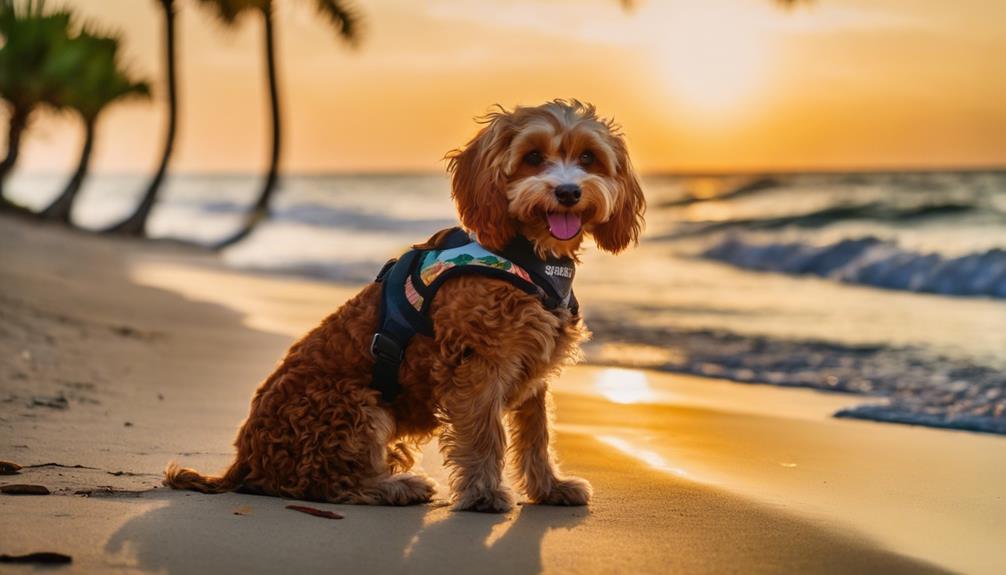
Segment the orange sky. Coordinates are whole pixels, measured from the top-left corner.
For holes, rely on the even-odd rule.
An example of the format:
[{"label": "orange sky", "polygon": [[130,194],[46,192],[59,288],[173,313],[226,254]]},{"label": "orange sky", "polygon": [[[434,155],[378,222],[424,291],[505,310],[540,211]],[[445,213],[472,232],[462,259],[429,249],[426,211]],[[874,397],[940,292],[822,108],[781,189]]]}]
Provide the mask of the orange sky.
[{"label": "orange sky", "polygon": [[[381,0],[355,2],[367,19],[366,36],[359,50],[350,52],[315,15],[308,0],[275,0],[280,7],[278,36],[286,127],[285,169],[296,171],[442,170],[442,154],[464,142],[476,129],[471,119],[493,104],[531,104],[557,97],[574,97],[593,102],[624,125],[636,164],[645,171],[974,166],[1006,163],[1006,2],[971,0],[821,0],[795,11],[780,10],[769,0],[641,0],[627,13],[616,0],[557,1]],[[180,0],[179,34],[182,118],[174,168],[179,171],[254,171],[265,163],[267,138],[259,19],[251,16],[236,31],[226,31],[192,0]],[[164,119],[162,107],[156,102],[116,105],[102,119],[94,167],[101,171],[145,171],[156,165]],[[161,20],[155,0],[68,0],[85,18],[126,33],[125,55],[133,70],[160,82]],[[24,151],[22,168],[32,170],[68,169],[75,161],[81,135],[72,116],[46,117],[36,122]]]}]

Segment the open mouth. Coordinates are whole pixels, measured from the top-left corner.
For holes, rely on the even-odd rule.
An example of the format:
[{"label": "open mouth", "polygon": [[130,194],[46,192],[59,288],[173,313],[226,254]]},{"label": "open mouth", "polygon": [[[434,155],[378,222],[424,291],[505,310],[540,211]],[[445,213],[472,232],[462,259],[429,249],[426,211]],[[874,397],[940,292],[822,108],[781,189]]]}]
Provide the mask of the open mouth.
[{"label": "open mouth", "polygon": [[547,225],[552,236],[560,240],[568,240],[576,236],[581,231],[581,219],[579,215],[568,212],[548,212],[546,216]]}]

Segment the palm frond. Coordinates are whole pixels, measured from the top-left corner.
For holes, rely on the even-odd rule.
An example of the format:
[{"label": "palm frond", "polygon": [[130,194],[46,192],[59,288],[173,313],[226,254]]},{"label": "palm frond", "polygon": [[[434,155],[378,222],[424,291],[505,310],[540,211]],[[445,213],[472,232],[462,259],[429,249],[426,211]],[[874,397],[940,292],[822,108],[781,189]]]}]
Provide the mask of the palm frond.
[{"label": "palm frond", "polygon": [[44,74],[44,70],[60,52],[69,38],[71,15],[65,11],[46,13],[44,2],[1,0],[0,5],[0,35],[3,39],[3,44],[0,48],[0,97],[14,109],[29,110],[40,104],[47,102],[49,96],[56,88],[57,79]]},{"label": "palm frond", "polygon": [[315,0],[317,11],[322,14],[336,30],[339,37],[354,47],[358,45],[362,36],[362,19],[356,8],[343,0]]},{"label": "palm frond", "polygon": [[271,4],[271,0],[196,0],[198,4],[206,8],[224,25],[228,27],[235,25],[242,16],[254,10],[262,11],[269,8]]},{"label": "palm frond", "polygon": [[120,62],[119,53],[121,42],[119,35],[114,33],[98,33],[92,27],[85,27],[79,34],[69,39],[58,53],[50,61],[43,72],[44,77],[53,79],[51,83],[57,88],[47,96],[47,102],[74,110],[86,120],[92,121],[109,105],[121,99],[135,97],[147,97],[150,93],[150,85],[145,81],[134,77]]},{"label": "palm frond", "polygon": [[814,0],[775,0],[775,3],[781,6],[782,8],[787,10],[796,8],[801,4],[811,4]]}]

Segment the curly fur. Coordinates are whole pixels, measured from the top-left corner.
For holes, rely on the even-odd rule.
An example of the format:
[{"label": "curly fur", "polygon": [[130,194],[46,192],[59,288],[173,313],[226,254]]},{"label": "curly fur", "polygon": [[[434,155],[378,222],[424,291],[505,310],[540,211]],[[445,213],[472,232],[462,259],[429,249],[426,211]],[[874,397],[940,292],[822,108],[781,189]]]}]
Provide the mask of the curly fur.
[{"label": "curly fur", "polygon": [[[547,311],[536,298],[501,280],[478,276],[461,276],[444,284],[431,306],[434,337],[416,336],[407,351],[399,377],[404,391],[388,406],[370,386],[373,361],[368,348],[378,323],[381,284],[369,285],[292,346],[278,368],[261,385],[252,399],[250,414],[238,432],[236,460],[221,477],[210,477],[172,463],[165,472],[165,485],[213,494],[233,490],[336,503],[406,505],[430,501],[436,487],[430,478],[411,471],[418,446],[437,432],[450,478],[451,499],[456,509],[501,512],[511,508],[515,497],[502,483],[504,463],[509,452],[515,483],[533,503],[583,506],[591,499],[591,487],[585,480],[561,476],[551,445],[548,381],[579,356],[579,343],[588,336],[580,318],[565,310]],[[538,107],[492,113],[481,131],[464,149],[451,153],[452,191],[463,222],[488,247],[498,247],[523,232],[540,250],[575,256],[584,235],[557,241],[543,227],[543,213],[559,208],[542,183],[548,178],[512,159],[527,152],[522,134],[550,135],[556,146],[542,152],[550,162],[581,153],[582,145],[592,146],[599,165],[582,170],[583,206],[570,208],[583,218],[583,232],[592,234],[599,247],[616,253],[638,239],[645,204],[618,130],[612,123],[597,118],[593,108],[576,102],[554,101]],[[437,245],[442,236],[436,235],[424,245]]]}]

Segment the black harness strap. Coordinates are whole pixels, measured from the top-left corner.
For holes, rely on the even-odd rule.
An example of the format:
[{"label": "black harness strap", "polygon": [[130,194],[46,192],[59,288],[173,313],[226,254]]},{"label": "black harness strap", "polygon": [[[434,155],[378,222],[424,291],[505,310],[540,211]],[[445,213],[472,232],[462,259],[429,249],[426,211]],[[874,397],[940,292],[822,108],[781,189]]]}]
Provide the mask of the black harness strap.
[{"label": "black harness strap", "polygon": [[389,287],[403,284],[422,252],[412,249],[396,261],[388,262],[378,279],[383,283],[379,321],[380,329],[374,334],[370,351],[374,358],[373,378],[371,386],[378,390],[385,401],[391,403],[401,390],[398,377],[405,349],[414,334],[421,330],[416,324],[426,318],[412,316],[416,313],[403,294]]},{"label": "black harness strap", "polygon": [[[433,334],[432,325],[428,318],[415,309],[405,296],[404,289],[405,280],[418,271],[424,250],[412,249],[398,259],[387,262],[375,280],[383,284],[379,320],[379,329],[372,339],[370,351],[375,360],[371,386],[380,392],[385,402],[391,403],[400,392],[399,373],[405,349],[416,333]],[[461,228],[456,228],[439,244],[438,249],[449,249],[467,244],[472,241]]]},{"label": "black harness strap", "polygon": [[[380,392],[383,400],[391,404],[401,391],[399,375],[405,351],[412,338],[418,333],[433,336],[433,325],[427,314],[436,291],[442,283],[451,277],[468,273],[476,273],[506,280],[526,292],[539,295],[548,310],[567,307],[575,316],[578,312],[578,305],[570,287],[574,271],[572,261],[567,258],[542,261],[535,256],[533,248],[527,238],[519,237],[499,255],[522,267],[532,277],[532,284],[511,273],[482,266],[459,266],[443,272],[429,287],[423,284],[419,275],[425,250],[412,249],[398,259],[387,262],[375,280],[383,284],[378,329],[371,342],[370,352],[374,358],[372,387]],[[454,228],[435,249],[439,251],[456,248],[474,242],[462,228]],[[406,297],[404,285],[411,276],[413,287],[425,297],[422,310],[416,310]]]}]

